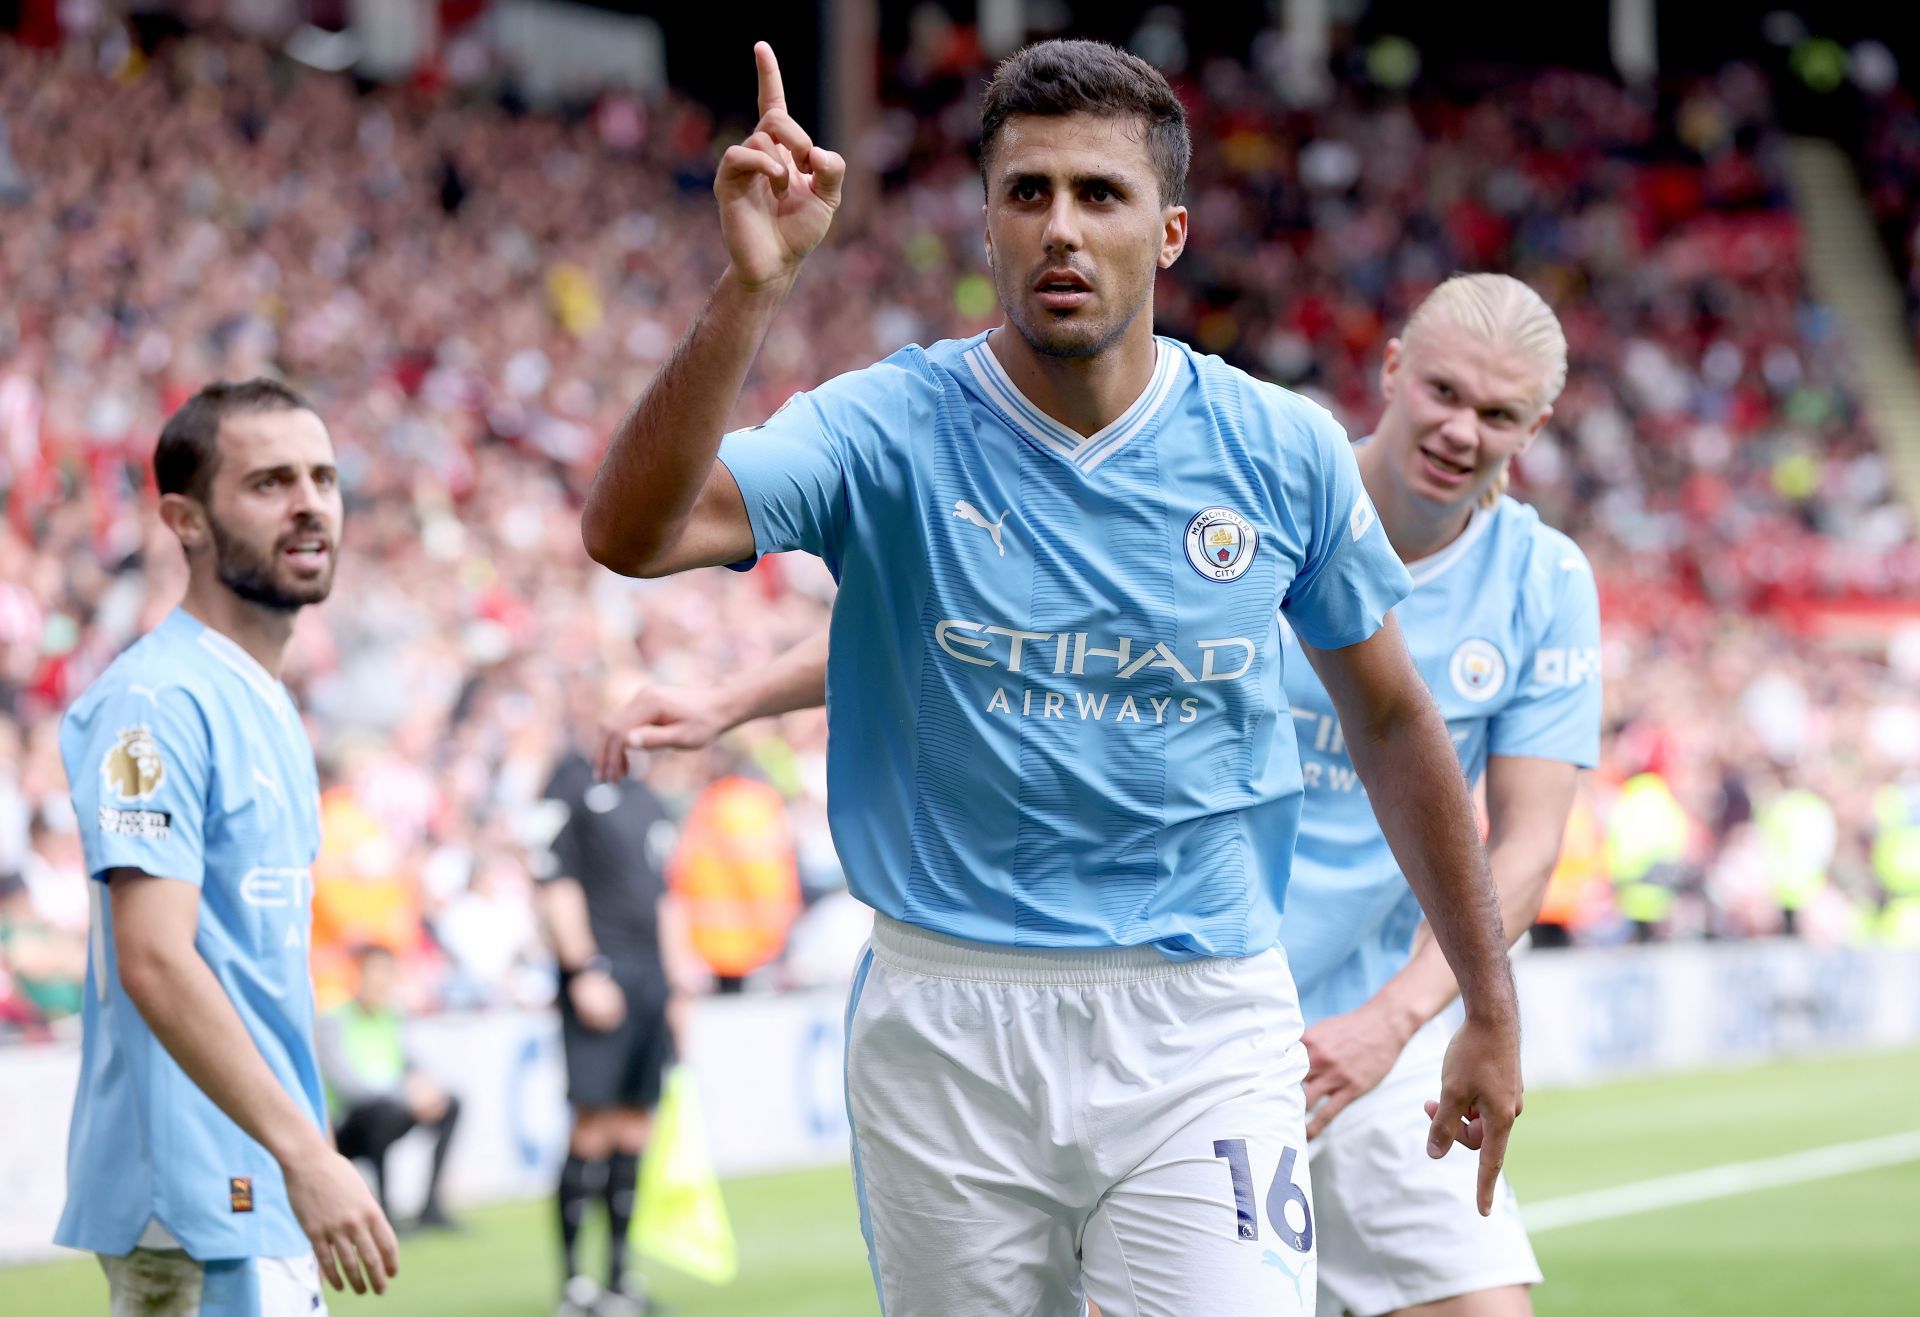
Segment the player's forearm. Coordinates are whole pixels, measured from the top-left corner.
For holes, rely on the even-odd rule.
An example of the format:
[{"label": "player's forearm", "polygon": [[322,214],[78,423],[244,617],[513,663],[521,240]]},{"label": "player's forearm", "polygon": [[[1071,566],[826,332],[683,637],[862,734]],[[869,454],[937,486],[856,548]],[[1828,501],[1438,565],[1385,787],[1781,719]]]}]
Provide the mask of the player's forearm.
[{"label": "player's forearm", "polygon": [[[1426,924],[1416,934],[1409,962],[1378,992],[1376,1000],[1408,1037],[1442,1011],[1459,993],[1459,985]],[[1530,928],[1538,912],[1557,853],[1541,856],[1538,846],[1517,838],[1503,843],[1496,841],[1489,852],[1489,867],[1499,905],[1506,942],[1509,948]]]},{"label": "player's forearm", "polygon": [[211,969],[192,946],[134,949],[121,946],[120,975],[123,987],[151,1030],[196,1086],[285,1167],[328,1149],[327,1136],[286,1090],[260,1053]]},{"label": "player's forearm", "polygon": [[1487,867],[1464,777],[1443,720],[1430,699],[1412,700],[1348,741],[1352,760],[1367,789],[1382,831],[1420,904],[1471,1015],[1494,1019],[1517,1018],[1517,1008],[1499,907]]},{"label": "player's forearm", "polygon": [[614,571],[647,576],[684,531],[715,461],[728,416],[738,398],[748,372],[791,281],[754,289],[743,286],[730,269],[717,283],[703,311],[617,429],[588,492],[582,514],[582,537],[591,557]]},{"label": "player's forearm", "polygon": [[821,705],[825,700],[825,679],[829,647],[829,628],[825,627],[792,647],[764,667],[737,675],[725,684],[726,705],[725,725],[728,730],[754,720]]}]

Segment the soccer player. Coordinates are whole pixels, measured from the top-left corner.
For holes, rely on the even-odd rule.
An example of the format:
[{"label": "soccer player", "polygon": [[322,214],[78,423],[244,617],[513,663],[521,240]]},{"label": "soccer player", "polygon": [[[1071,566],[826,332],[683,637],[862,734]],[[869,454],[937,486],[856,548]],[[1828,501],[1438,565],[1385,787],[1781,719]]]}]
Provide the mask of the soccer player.
[{"label": "soccer player", "polygon": [[[1599,734],[1598,608],[1591,571],[1576,545],[1503,493],[1509,463],[1543,428],[1566,375],[1566,344],[1554,314],[1530,288],[1504,275],[1450,278],[1417,308],[1401,338],[1388,342],[1381,382],[1387,405],[1374,435],[1359,446],[1359,468],[1388,538],[1411,568],[1416,590],[1397,610],[1419,669],[1442,706],[1470,781],[1486,780],[1492,873],[1510,940],[1529,926],[1557,857],[1580,769],[1594,764]],[[1539,1270],[1503,1180],[1490,1221],[1475,1220],[1476,1174],[1469,1162],[1425,1157],[1421,1099],[1437,1085],[1446,1033],[1437,1020],[1456,989],[1355,776],[1329,695],[1304,663],[1287,668],[1287,693],[1301,748],[1306,794],[1281,937],[1299,985],[1311,1068],[1306,1081],[1323,1315],[1365,1317],[1405,1310],[1469,1317],[1524,1314]],[[705,689],[643,688],[606,721],[599,761],[603,774],[619,772],[628,748],[695,748],[738,723],[821,702],[828,641],[824,631],[762,668]]]},{"label": "soccer player", "polygon": [[[1599,732],[1598,607],[1591,570],[1576,545],[1503,493],[1509,463],[1543,428],[1566,375],[1566,345],[1555,315],[1529,287],[1502,274],[1450,278],[1417,307],[1402,337],[1388,342],[1381,382],[1387,405],[1374,435],[1359,447],[1359,467],[1384,529],[1411,569],[1416,590],[1397,610],[1419,669],[1445,712],[1470,782],[1487,781],[1491,868],[1510,940],[1529,927],[1560,849],[1579,770],[1596,762]],[[1475,1219],[1476,1173],[1470,1162],[1425,1157],[1421,1100],[1438,1085],[1446,1034],[1438,1019],[1456,989],[1356,778],[1330,698],[1305,663],[1287,668],[1287,691],[1301,747],[1306,794],[1281,937],[1299,985],[1311,1068],[1306,1080],[1323,1317],[1369,1317],[1409,1309],[1452,1317],[1498,1317],[1529,1312],[1527,1288],[1541,1277],[1504,1179],[1490,1220]],[[741,722],[819,703],[824,695],[828,634],[823,631],[764,667],[704,689],[644,688],[606,720],[598,762],[603,775],[623,772],[627,749],[696,748]]]},{"label": "soccer player", "polygon": [[317,774],[298,710],[278,674],[297,610],[329,595],[343,511],[330,435],[310,404],[280,383],[258,379],[207,386],[165,423],[153,458],[162,519],[184,547],[190,577],[183,602],[83,692],[62,722],[60,747],[95,889],[80,1072],[70,1136],[67,1202],[55,1240],[100,1255],[117,1313],[262,1317],[325,1312],[320,1273],[335,1287],[382,1293],[397,1270],[396,1238],[363,1179],[331,1144],[314,1046],[314,999],[309,971],[310,867],[319,846]]},{"label": "soccer player", "polygon": [[1462,988],[1467,1020],[1451,1044],[1429,1139],[1437,1152],[1464,1137],[1496,1171],[1520,1103],[1517,1015],[1497,910],[1457,757],[1387,612],[1411,587],[1364,494],[1348,441],[1323,410],[1151,332],[1153,279],[1185,246],[1186,118],[1166,82],[1145,62],[1095,42],[1027,47],[997,70],[983,110],[986,246],[1006,323],[973,339],[912,348],[797,397],[760,428],[722,437],[723,424],[770,321],[831,219],[845,168],[787,114],[772,50],[757,45],[762,118],[753,136],[726,152],[715,185],[730,264],[700,317],[613,438],[583,512],[583,537],[596,560],[630,575],[657,575],[797,548],[822,556],[839,580],[827,674],[830,818],[853,891],[877,913],[848,1007],[847,1080],[862,1224],[883,1308],[890,1314],[1078,1313],[1089,1295],[1109,1314],[1311,1310],[1315,1227],[1306,1183],[1301,1018],[1277,935],[1301,792],[1276,614],[1284,611],[1350,730],[1351,754]]},{"label": "soccer player", "polygon": [[[1388,342],[1379,381],[1386,406],[1373,436],[1359,447],[1359,466],[1388,538],[1412,572],[1415,592],[1395,610],[1421,675],[1439,702],[1470,783],[1485,783],[1491,868],[1510,942],[1532,925],[1560,850],[1580,771],[1596,764],[1600,738],[1599,607],[1591,567],[1574,543],[1503,492],[1510,462],[1543,428],[1566,378],[1566,342],[1554,313],[1527,285],[1501,274],[1474,274],[1446,280],[1414,311],[1401,337]],[[1540,1274],[1511,1193],[1502,1179],[1489,1220],[1474,1216],[1475,1172],[1465,1161],[1423,1156],[1420,1103],[1440,1071],[1448,1033],[1441,1015],[1456,989],[1358,780],[1335,702],[1300,664],[1289,664],[1286,681],[1307,788],[1283,938],[1300,988],[1310,1066],[1306,1087],[1320,1233],[1321,1313],[1371,1317],[1397,1311],[1444,1317],[1525,1317]]]}]

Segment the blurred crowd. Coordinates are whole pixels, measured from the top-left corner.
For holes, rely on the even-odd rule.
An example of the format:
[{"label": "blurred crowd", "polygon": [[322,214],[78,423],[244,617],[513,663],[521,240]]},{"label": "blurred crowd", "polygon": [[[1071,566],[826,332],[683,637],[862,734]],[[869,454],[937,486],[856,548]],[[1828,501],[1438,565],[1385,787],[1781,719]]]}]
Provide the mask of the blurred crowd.
[{"label": "blurred crowd", "polygon": [[[553,989],[531,909],[530,879],[557,819],[540,798],[555,760],[639,680],[695,686],[768,658],[822,623],[833,589],[823,567],[797,555],[660,582],[628,582],[590,565],[579,545],[576,508],[604,440],[698,308],[721,260],[709,188],[717,152],[746,131],[685,100],[615,97],[557,116],[441,88],[366,88],[227,39],[199,35],[144,53],[121,42],[33,55],[0,42],[0,917],[0,1029],[38,1030],[77,1008],[89,896],[54,738],[64,704],[178,598],[185,567],[152,513],[148,458],[162,418],[207,379],[277,373],[312,397],[333,430],[348,502],[347,543],[332,602],[302,615],[287,674],[320,754],[326,843],[316,878],[315,963],[323,997],[344,994],[350,952],[367,941],[393,948],[420,1007],[545,1002]],[[1851,391],[1832,321],[1806,297],[1762,79],[1748,70],[1642,97],[1588,76],[1549,71],[1459,100],[1352,76],[1318,109],[1288,102],[1275,51],[1257,45],[1245,63],[1210,63],[1178,79],[1194,115],[1193,245],[1160,290],[1163,329],[1322,400],[1362,435],[1378,413],[1373,381],[1383,341],[1427,289],[1454,269],[1505,269],[1535,284],[1559,310],[1572,347],[1571,382],[1514,488],[1582,542],[1604,582],[1608,740],[1575,826],[1551,914],[1572,940],[1794,932],[1837,942],[1898,935],[1899,830],[1920,828],[1920,640],[1898,606],[1920,594],[1920,551]],[[757,422],[794,392],[911,342],[976,331],[993,322],[971,150],[982,61],[967,44],[913,50],[889,76],[890,107],[850,150],[878,182],[811,265],[769,337],[735,420]],[[795,863],[808,899],[787,955],[758,976],[775,987],[835,980],[859,931],[824,826],[824,722],[800,713],[700,752],[638,764],[677,813],[727,773],[770,781],[787,801]],[[1782,810],[1825,846],[1770,844]]]}]

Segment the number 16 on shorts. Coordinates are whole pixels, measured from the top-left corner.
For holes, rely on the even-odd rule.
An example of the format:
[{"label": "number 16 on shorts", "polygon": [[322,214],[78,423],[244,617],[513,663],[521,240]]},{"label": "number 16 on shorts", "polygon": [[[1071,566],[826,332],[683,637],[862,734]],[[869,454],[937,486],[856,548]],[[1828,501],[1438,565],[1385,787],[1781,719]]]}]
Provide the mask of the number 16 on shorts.
[{"label": "number 16 on shorts", "polygon": [[[1292,1181],[1299,1154],[1297,1149],[1285,1146],[1264,1198],[1267,1221],[1278,1240],[1297,1253],[1310,1253],[1313,1242],[1313,1220],[1307,1191]],[[1260,1224],[1247,1141],[1242,1138],[1215,1140],[1212,1145],[1215,1158],[1225,1161],[1236,1208],[1236,1227],[1239,1240],[1256,1241],[1260,1238]]]}]

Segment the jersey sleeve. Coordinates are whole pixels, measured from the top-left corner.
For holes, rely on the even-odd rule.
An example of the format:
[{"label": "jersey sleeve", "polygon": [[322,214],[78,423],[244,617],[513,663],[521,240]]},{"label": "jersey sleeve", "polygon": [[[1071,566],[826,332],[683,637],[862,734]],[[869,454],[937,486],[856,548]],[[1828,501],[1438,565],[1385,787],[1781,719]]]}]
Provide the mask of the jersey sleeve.
[{"label": "jersey sleeve", "polygon": [[1488,754],[1555,759],[1590,768],[1597,764],[1602,710],[1599,606],[1595,581],[1587,560],[1570,541],[1562,541],[1547,552],[1543,567],[1551,576],[1544,594],[1551,604],[1515,697],[1493,718],[1489,734]]},{"label": "jersey sleeve", "polygon": [[112,868],[135,868],[151,875],[200,884],[204,880],[206,812],[212,774],[210,733],[198,704],[184,688],[176,686],[153,692],[137,686],[108,696],[94,713],[91,736],[79,754],[74,771],[97,774],[90,785],[98,802],[92,816],[78,819],[89,875],[103,879]]},{"label": "jersey sleeve", "polygon": [[1412,580],[1387,539],[1362,482],[1351,444],[1332,416],[1318,409],[1310,427],[1314,479],[1307,492],[1311,529],[1302,564],[1283,601],[1282,612],[1300,639],[1319,649],[1342,648],[1365,640],[1378,630],[1389,610],[1412,591]]},{"label": "jersey sleeve", "polygon": [[725,435],[718,456],[733,476],[744,499],[755,539],[755,558],[732,566],[745,570],[761,555],[798,550],[820,556],[837,577],[849,534],[857,532],[856,505],[872,512],[875,479],[885,479],[884,450],[912,433],[922,381],[890,360],[840,376],[814,390],[796,394],[762,425]]},{"label": "jersey sleeve", "polygon": [[591,769],[575,756],[568,755],[556,765],[545,786],[537,809],[547,843],[538,853],[535,866],[535,881],[548,881],[561,878],[578,878],[581,871],[582,847],[576,823],[585,791],[591,783]]},{"label": "jersey sleeve", "polygon": [[584,855],[577,822],[579,812],[573,805],[567,805],[565,819],[550,844],[539,878],[545,882],[565,878],[580,880],[584,867]]}]

